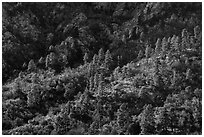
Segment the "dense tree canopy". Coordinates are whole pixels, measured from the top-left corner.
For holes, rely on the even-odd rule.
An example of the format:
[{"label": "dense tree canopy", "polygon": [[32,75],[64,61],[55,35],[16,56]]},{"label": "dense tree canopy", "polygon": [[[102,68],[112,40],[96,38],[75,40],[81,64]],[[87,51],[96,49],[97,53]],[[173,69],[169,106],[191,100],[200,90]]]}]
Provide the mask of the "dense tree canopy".
[{"label": "dense tree canopy", "polygon": [[156,2],[137,2],[133,3],[127,2],[89,2],[67,3],[57,2],[53,3],[15,2],[8,3],[4,2],[2,6],[2,73],[3,77],[2,106],[2,124],[3,134],[80,134],[120,135],[151,134],[202,134],[202,19],[202,3],[192,2],[184,3]]}]

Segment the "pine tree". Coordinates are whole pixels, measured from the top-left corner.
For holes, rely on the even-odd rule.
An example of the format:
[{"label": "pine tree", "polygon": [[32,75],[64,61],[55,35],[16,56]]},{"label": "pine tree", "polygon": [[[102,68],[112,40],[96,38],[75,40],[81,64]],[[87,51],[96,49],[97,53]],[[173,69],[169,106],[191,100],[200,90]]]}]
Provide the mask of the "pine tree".
[{"label": "pine tree", "polygon": [[55,54],[56,53],[52,52],[48,55],[47,54],[46,61],[46,67],[49,68],[53,68],[56,63],[56,59],[57,59]]},{"label": "pine tree", "polygon": [[37,83],[38,82],[38,78],[37,73],[34,73],[31,78],[32,83]]},{"label": "pine tree", "polygon": [[148,58],[150,57],[150,47],[147,43],[145,53],[145,57]]},{"label": "pine tree", "polygon": [[173,74],[172,83],[171,81],[172,86],[175,86],[177,79],[177,74],[175,70],[173,70]]},{"label": "pine tree", "polygon": [[49,48],[50,53],[51,52],[54,52],[54,46],[52,44]]},{"label": "pine tree", "polygon": [[46,57],[46,60],[45,63],[47,69],[50,65],[48,64],[50,64],[50,60],[49,53]]},{"label": "pine tree", "polygon": [[92,61],[94,66],[96,67],[98,64],[98,56],[96,54],[93,56],[93,60]]},{"label": "pine tree", "polygon": [[143,55],[143,54],[142,50],[140,50],[137,57],[138,60],[142,59]]},{"label": "pine tree", "polygon": [[41,57],[38,62],[40,67],[43,68],[45,63],[44,59],[45,58]]},{"label": "pine tree", "polygon": [[187,80],[191,80],[191,74],[192,76],[191,72],[192,74],[191,69],[187,69],[186,74],[186,78]]},{"label": "pine tree", "polygon": [[39,64],[43,64],[44,63],[44,59],[45,58],[41,57],[38,62]]},{"label": "pine tree", "polygon": [[98,94],[100,98],[103,94],[103,78],[102,74],[99,74],[98,83]]},{"label": "pine tree", "polygon": [[181,51],[181,47],[180,46],[181,40],[179,36],[178,36],[175,38],[174,45],[176,51]]},{"label": "pine tree", "polygon": [[169,43],[171,43],[171,37],[169,37],[167,41]]},{"label": "pine tree", "polygon": [[24,92],[23,94],[21,82],[21,77],[20,79],[19,77],[15,79],[15,83],[13,87],[13,93],[15,97],[19,97],[20,99],[25,100],[26,99],[26,95]]},{"label": "pine tree", "polygon": [[154,61],[154,65],[155,69],[153,77],[153,81],[155,86],[157,86],[161,85],[161,77],[159,73],[159,58],[156,58]]},{"label": "pine tree", "polygon": [[28,107],[37,107],[35,106],[39,105],[40,101],[40,91],[37,86],[38,85],[32,85],[32,87],[30,91],[28,92],[27,99],[28,97],[27,102]]},{"label": "pine tree", "polygon": [[23,69],[26,69],[27,68],[27,64],[24,62],[22,66]]},{"label": "pine tree", "polygon": [[34,60],[30,60],[28,64],[28,71],[35,71],[37,68],[34,62]]},{"label": "pine tree", "polygon": [[170,63],[172,57],[172,53],[169,51],[166,56],[165,62],[168,64],[169,63]]},{"label": "pine tree", "polygon": [[186,29],[183,29],[182,32],[182,41],[181,46],[182,50],[185,50],[186,48],[190,48],[190,39],[189,34]]},{"label": "pine tree", "polygon": [[171,39],[171,42],[169,43],[173,44],[176,38],[176,35],[173,35]]},{"label": "pine tree", "polygon": [[24,75],[22,71],[21,71],[18,76],[18,78],[21,78],[19,79],[23,78]]},{"label": "pine tree", "polygon": [[166,55],[167,51],[168,42],[167,41],[165,36],[162,40],[162,57],[164,57]]},{"label": "pine tree", "polygon": [[127,67],[126,73],[127,77],[130,77],[131,69],[131,67],[129,63],[126,65]]},{"label": "pine tree", "polygon": [[122,78],[125,78],[127,75],[127,67],[125,66],[123,66],[122,71]]},{"label": "pine tree", "polygon": [[140,35],[140,41],[143,42],[145,38],[144,32],[141,32]]},{"label": "pine tree", "polygon": [[119,66],[115,68],[113,72],[114,79],[117,80],[119,79],[120,75],[119,70],[120,72],[120,67]]},{"label": "pine tree", "polygon": [[98,53],[98,58],[100,66],[102,64],[103,64],[105,57],[104,53],[103,48],[101,48]]},{"label": "pine tree", "polygon": [[88,77],[90,77],[94,75],[96,71],[95,72],[93,62],[90,62],[88,68]]},{"label": "pine tree", "polygon": [[194,36],[196,39],[200,39],[201,35],[201,30],[199,26],[196,26],[194,29]]},{"label": "pine tree", "polygon": [[92,91],[94,87],[94,79],[92,75],[89,79],[89,91]]},{"label": "pine tree", "polygon": [[117,119],[117,125],[120,133],[121,132],[125,132],[127,130],[125,126],[128,121],[127,105],[127,104],[124,103],[120,105],[120,107],[117,111],[117,117],[116,121]]},{"label": "pine tree", "polygon": [[52,66],[56,63],[56,56],[54,52],[51,52],[49,57],[50,63]]},{"label": "pine tree", "polygon": [[105,56],[105,67],[108,69],[110,69],[111,66],[113,61],[112,58],[111,54],[109,50],[107,50]]},{"label": "pine tree", "polygon": [[62,55],[62,66],[66,66],[68,64],[68,60],[66,55]]},{"label": "pine tree", "polygon": [[162,39],[158,38],[156,44],[154,45],[156,45],[155,49],[155,53],[158,55],[160,53],[161,49],[161,40]]},{"label": "pine tree", "polygon": [[88,62],[88,53],[85,53],[85,54],[83,58],[84,64],[87,64]]},{"label": "pine tree", "polygon": [[141,129],[142,130],[141,133],[143,135],[155,134],[155,129],[154,124],[155,126],[154,117],[154,112],[153,107],[152,105],[148,105],[144,107],[143,111],[139,116],[140,123]]},{"label": "pine tree", "polygon": [[99,82],[99,76],[97,72],[94,76],[94,89],[97,90]]}]

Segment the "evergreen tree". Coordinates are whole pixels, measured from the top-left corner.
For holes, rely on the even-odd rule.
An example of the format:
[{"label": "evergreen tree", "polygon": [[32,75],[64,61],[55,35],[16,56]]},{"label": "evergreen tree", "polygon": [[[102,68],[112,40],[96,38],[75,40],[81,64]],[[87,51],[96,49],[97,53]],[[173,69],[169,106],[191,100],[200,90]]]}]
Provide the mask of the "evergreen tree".
[{"label": "evergreen tree", "polygon": [[54,52],[54,46],[52,44],[49,48],[50,53],[51,52]]},{"label": "evergreen tree", "polygon": [[51,52],[49,56],[50,64],[52,67],[57,63],[56,60],[56,56],[54,52]]},{"label": "evergreen tree", "polygon": [[62,63],[61,61],[62,65],[60,66],[66,66],[68,63],[68,59],[66,55],[62,55]]},{"label": "evergreen tree", "polygon": [[128,116],[127,108],[127,104],[123,103],[123,105],[122,103],[117,111],[117,120],[116,118],[117,122],[118,130],[120,131],[117,131],[121,134],[124,134],[127,129],[127,127],[126,126],[129,121]]},{"label": "evergreen tree", "polygon": [[22,90],[22,85],[20,81],[22,79],[20,78],[16,78],[15,81],[15,83],[13,87],[13,92],[15,97],[19,97],[21,99],[25,100],[26,98],[26,94],[22,91],[23,89]]},{"label": "evergreen tree", "polygon": [[45,58],[41,57],[38,62],[39,64],[43,64],[44,63],[44,59]]},{"label": "evergreen tree", "polygon": [[142,132],[141,130],[141,134],[143,135],[148,135],[155,134],[155,129],[154,124],[155,126],[154,117],[154,111],[152,105],[147,105],[146,107],[145,105],[143,112],[139,115],[139,119]]},{"label": "evergreen tree", "polygon": [[122,73],[121,77],[124,78],[127,76],[127,67],[125,66],[123,66],[122,71]]},{"label": "evergreen tree", "polygon": [[194,29],[194,36],[196,39],[200,39],[201,35],[201,30],[199,26],[196,26]]},{"label": "evergreen tree", "polygon": [[96,71],[94,68],[93,62],[90,62],[88,68],[88,77],[94,76],[94,75]]},{"label": "evergreen tree", "polygon": [[150,47],[147,43],[145,51],[145,57],[148,58],[150,57],[150,51],[151,53]]},{"label": "evergreen tree", "polygon": [[161,49],[161,40],[162,39],[158,38],[156,44],[154,45],[156,45],[155,49],[155,53],[158,55],[160,53]]},{"label": "evergreen tree", "polygon": [[103,48],[101,48],[98,53],[98,58],[100,66],[102,64],[103,64],[105,57],[104,53]]},{"label": "evergreen tree", "polygon": [[113,72],[114,79],[117,80],[119,79],[120,75],[120,67],[119,66],[115,68]]},{"label": "evergreen tree", "polygon": [[167,51],[168,42],[167,41],[165,36],[162,40],[162,54],[161,52],[162,56],[163,57],[166,55]]},{"label": "evergreen tree", "polygon": [[159,72],[159,58],[156,58],[154,61],[154,66],[155,68],[153,78],[154,85],[158,87],[161,85],[161,76]]},{"label": "evergreen tree", "polygon": [[28,64],[28,71],[35,71],[37,68],[34,62],[34,60],[30,60]]},{"label": "evergreen tree", "polygon": [[46,68],[49,68],[50,64],[49,66],[50,62],[50,60],[49,53],[46,57],[46,61],[45,62]]},{"label": "evergreen tree", "polygon": [[26,69],[27,68],[27,64],[24,62],[22,66],[23,69]]},{"label": "evergreen tree", "polygon": [[98,55],[95,54],[93,57],[93,61],[92,59],[94,71],[94,73],[96,69],[97,71],[98,65]]},{"label": "evergreen tree", "polygon": [[94,76],[94,89],[97,90],[99,82],[99,76],[97,72]]},{"label": "evergreen tree", "polygon": [[176,36],[177,35],[173,35],[171,39],[171,42],[169,43],[173,44],[175,42]]},{"label": "evergreen tree", "polygon": [[191,72],[192,74],[191,69],[187,69],[186,74],[186,78],[187,80],[191,80],[191,76],[192,78],[191,74],[192,76]]},{"label": "evergreen tree", "polygon": [[175,49],[177,52],[181,51],[181,47],[180,46],[181,40],[179,36],[178,35],[175,39],[174,44]]},{"label": "evergreen tree", "polygon": [[143,54],[142,50],[140,50],[137,57],[138,60],[142,59],[143,55]]},{"label": "evergreen tree", "polygon": [[54,68],[55,64],[56,66],[57,60],[56,56],[54,52],[51,52],[48,56],[47,54],[46,61],[46,67],[49,68]]},{"label": "evergreen tree", "polygon": [[111,54],[109,50],[107,50],[105,54],[105,67],[108,69],[110,69],[111,66],[113,61],[112,58]]},{"label": "evergreen tree", "polygon": [[88,53],[85,53],[85,54],[83,58],[84,64],[87,64],[88,62]]},{"label": "evergreen tree", "polygon": [[28,99],[27,98],[27,103],[28,107],[37,107],[39,105],[40,101],[40,91],[37,86],[37,85],[34,84],[31,89],[28,93],[27,97]]},{"label": "evergreen tree", "polygon": [[94,79],[92,75],[89,79],[89,91],[92,91],[94,87]]},{"label": "evergreen tree", "polygon": [[99,74],[98,83],[98,94],[100,98],[103,94],[103,78],[102,74]]},{"label": "evergreen tree", "polygon": [[182,32],[182,39],[181,46],[182,50],[185,50],[186,48],[190,48],[190,40],[189,42],[190,38],[189,35],[186,29],[183,29]]},{"label": "evergreen tree", "polygon": [[177,75],[176,70],[173,70],[173,74],[172,83],[171,81],[172,86],[176,86],[175,85],[177,81]]},{"label": "evergreen tree", "polygon": [[38,82],[38,77],[36,73],[34,73],[31,78],[31,80],[33,84],[37,84]]}]

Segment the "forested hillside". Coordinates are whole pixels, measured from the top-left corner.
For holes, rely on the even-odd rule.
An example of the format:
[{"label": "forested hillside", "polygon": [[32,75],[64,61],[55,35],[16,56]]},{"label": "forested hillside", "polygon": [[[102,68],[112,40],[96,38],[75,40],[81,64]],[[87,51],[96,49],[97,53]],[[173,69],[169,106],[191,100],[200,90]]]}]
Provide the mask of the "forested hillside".
[{"label": "forested hillside", "polygon": [[2,86],[2,133],[8,135],[104,135],[167,135],[202,134],[202,11],[202,3],[154,3],[150,2],[138,3],[110,2],[68,3],[21,3],[4,3],[2,5]]}]

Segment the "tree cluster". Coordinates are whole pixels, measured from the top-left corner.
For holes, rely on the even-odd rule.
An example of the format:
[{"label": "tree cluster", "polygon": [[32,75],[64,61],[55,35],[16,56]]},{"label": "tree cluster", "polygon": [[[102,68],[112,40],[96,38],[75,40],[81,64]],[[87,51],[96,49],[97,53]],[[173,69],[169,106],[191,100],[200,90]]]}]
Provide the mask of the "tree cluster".
[{"label": "tree cluster", "polygon": [[2,62],[3,74],[2,101],[2,129],[4,135],[153,135],[187,135],[202,134],[202,28],[202,3],[105,3],[20,3],[3,3],[2,30]]}]

